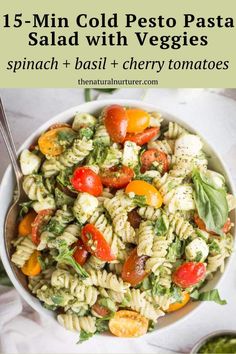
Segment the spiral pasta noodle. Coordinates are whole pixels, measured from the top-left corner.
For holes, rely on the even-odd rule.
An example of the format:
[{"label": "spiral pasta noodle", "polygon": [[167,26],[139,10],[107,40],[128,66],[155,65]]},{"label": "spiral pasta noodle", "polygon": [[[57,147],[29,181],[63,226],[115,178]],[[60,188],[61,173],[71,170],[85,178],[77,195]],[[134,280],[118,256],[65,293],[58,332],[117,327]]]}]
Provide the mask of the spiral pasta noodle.
[{"label": "spiral pasta noodle", "polygon": [[18,268],[22,268],[26,262],[30,257],[35,250],[36,248],[35,244],[27,237],[20,237],[16,245],[16,249],[11,258],[11,260]]},{"label": "spiral pasta noodle", "polygon": [[43,200],[49,195],[49,192],[45,186],[43,182],[42,176],[38,175],[29,175],[25,177],[24,176],[23,184],[23,188],[29,199],[34,200],[42,201]]},{"label": "spiral pasta noodle", "polygon": [[68,330],[72,331],[81,332],[81,330],[82,330],[89,333],[95,333],[96,331],[96,321],[95,317],[90,316],[86,316],[80,317],[78,315],[74,314],[70,314],[66,313],[68,314],[61,314],[57,316],[57,319],[60,325],[61,325]]},{"label": "spiral pasta noodle", "polygon": [[173,122],[169,122],[168,129],[166,133],[165,132],[165,137],[169,139],[176,139],[181,135],[186,132],[186,129],[185,129],[178,124],[179,123]]},{"label": "spiral pasta noodle", "polygon": [[153,243],[155,235],[152,223],[149,221],[142,221],[140,225],[138,231],[138,243],[137,252],[139,256],[143,255],[152,256],[153,252],[152,250],[153,246]]},{"label": "spiral pasta noodle", "polygon": [[126,292],[127,288],[129,288],[130,284],[125,282],[120,278],[114,274],[113,273],[109,273],[105,270],[100,270],[96,271],[94,270],[90,270],[89,273],[89,278],[85,279],[84,282],[87,285],[92,285],[101,287],[119,292]]},{"label": "spiral pasta noodle", "polygon": [[148,220],[155,221],[161,216],[161,212],[160,209],[157,209],[151,206],[146,206],[148,207],[142,207],[138,209],[138,214],[144,219]]}]

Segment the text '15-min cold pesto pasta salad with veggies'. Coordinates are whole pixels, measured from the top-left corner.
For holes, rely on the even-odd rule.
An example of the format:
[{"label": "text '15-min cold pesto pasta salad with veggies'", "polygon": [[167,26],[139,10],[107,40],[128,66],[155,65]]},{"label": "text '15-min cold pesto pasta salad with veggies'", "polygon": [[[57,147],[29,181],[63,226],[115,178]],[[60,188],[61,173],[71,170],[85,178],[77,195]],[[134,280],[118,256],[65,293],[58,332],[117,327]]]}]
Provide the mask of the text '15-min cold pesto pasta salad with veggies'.
[{"label": "text '15-min cold pesto pasta salad with veggies'", "polygon": [[55,124],[40,136],[36,144],[21,152],[20,161],[23,176],[23,188],[29,200],[22,204],[17,237],[14,241],[14,251],[11,260],[27,276],[29,289],[42,303],[46,308],[56,312],[59,323],[67,329],[79,332],[81,340],[89,339],[93,334],[108,330],[116,336],[125,337],[141,336],[154,327],[160,317],[184,307],[191,298],[198,300],[211,300],[224,304],[216,289],[206,292],[199,292],[200,287],[219,269],[223,272],[225,259],[230,256],[233,244],[230,232],[232,224],[228,216],[236,204],[234,197],[227,192],[224,176],[207,168],[208,162],[203,150],[201,139],[174,122],[162,125],[161,115],[155,112],[149,113],[140,109],[112,105],[104,108],[99,118],[83,112],[76,114],[72,124]]}]

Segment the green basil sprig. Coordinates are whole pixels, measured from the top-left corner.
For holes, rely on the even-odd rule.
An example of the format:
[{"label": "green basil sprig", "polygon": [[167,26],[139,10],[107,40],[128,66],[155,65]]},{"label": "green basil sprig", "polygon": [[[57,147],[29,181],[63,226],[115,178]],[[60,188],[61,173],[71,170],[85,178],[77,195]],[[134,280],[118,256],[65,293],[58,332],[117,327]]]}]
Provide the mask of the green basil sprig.
[{"label": "green basil sprig", "polygon": [[222,229],[228,217],[228,205],[226,197],[226,191],[222,188],[218,188],[210,181],[209,177],[206,177],[203,172],[197,171],[199,170],[194,170],[193,173],[194,191],[194,195],[195,201],[199,216],[204,222],[208,230],[213,231],[220,235],[223,235]]}]

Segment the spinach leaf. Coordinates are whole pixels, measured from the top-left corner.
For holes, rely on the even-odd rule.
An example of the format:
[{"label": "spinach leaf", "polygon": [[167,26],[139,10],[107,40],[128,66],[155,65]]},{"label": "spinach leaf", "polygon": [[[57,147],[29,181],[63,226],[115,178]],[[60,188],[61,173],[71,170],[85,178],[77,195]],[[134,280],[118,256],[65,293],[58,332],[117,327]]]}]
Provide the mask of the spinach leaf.
[{"label": "spinach leaf", "polygon": [[29,210],[33,202],[34,201],[26,201],[28,202],[24,202],[19,204],[21,208],[19,214],[20,218],[21,217],[28,213]]},{"label": "spinach leaf", "polygon": [[195,201],[199,216],[205,223],[207,229],[215,232],[218,234],[223,235],[222,228],[226,221],[228,216],[228,205],[226,197],[226,191],[222,188],[218,188],[210,181],[209,177],[204,176],[203,172],[197,171],[199,170],[194,170],[193,174],[194,190],[194,195]]},{"label": "spinach leaf", "polygon": [[107,298],[102,298],[98,300],[99,305],[100,305],[108,309],[108,310],[112,312],[116,312],[117,308],[115,304],[111,299]]},{"label": "spinach leaf", "polygon": [[221,299],[219,293],[217,289],[214,289],[209,291],[203,292],[200,293],[198,290],[194,290],[190,295],[194,300],[203,301],[213,301],[217,303],[218,304],[223,305],[227,304],[227,301]]},{"label": "spinach leaf", "polygon": [[167,231],[169,226],[168,223],[167,219],[162,215],[156,222],[154,227],[155,233],[159,236],[164,235]]},{"label": "spinach leaf", "polygon": [[175,241],[170,246],[168,251],[167,258],[170,262],[174,262],[179,258],[182,256],[183,252],[182,242],[177,237]]},{"label": "spinach leaf", "polygon": [[83,342],[91,338],[94,334],[94,333],[87,332],[83,330],[81,330],[80,335],[79,341],[76,343],[78,344]]}]

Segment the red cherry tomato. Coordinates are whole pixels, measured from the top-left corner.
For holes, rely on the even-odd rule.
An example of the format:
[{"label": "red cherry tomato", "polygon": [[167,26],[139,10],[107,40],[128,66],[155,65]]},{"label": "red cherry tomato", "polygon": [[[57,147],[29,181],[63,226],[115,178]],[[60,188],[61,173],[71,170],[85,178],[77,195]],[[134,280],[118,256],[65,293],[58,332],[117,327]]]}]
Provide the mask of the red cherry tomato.
[{"label": "red cherry tomato", "polygon": [[[195,213],[194,216],[194,221],[200,230],[206,231],[213,235],[218,235],[214,232],[206,229],[206,226],[203,220]],[[229,217],[226,222],[222,228],[222,232],[225,233],[229,232],[231,228],[231,221]]]},{"label": "red cherry tomato", "polygon": [[101,179],[102,183],[104,186],[113,188],[118,189],[123,188],[131,181],[134,176],[134,173],[132,169],[128,167],[124,166],[120,167],[113,167],[109,169],[103,170],[100,174]]},{"label": "red cherry tomato", "polygon": [[133,228],[137,229],[139,226],[142,220],[141,216],[138,213],[136,209],[134,209],[128,213],[128,220]]},{"label": "red cherry tomato", "polygon": [[39,212],[32,224],[32,242],[37,245],[40,243],[40,237],[42,226],[43,226],[48,223],[49,219],[49,215],[50,217],[53,213],[53,210],[51,209],[40,210]]},{"label": "red cherry tomato", "polygon": [[150,116],[146,111],[139,109],[131,108],[133,109],[127,109],[128,123],[127,132],[130,133],[137,133],[141,132],[146,129],[149,125],[150,121]]},{"label": "red cherry tomato", "polygon": [[98,258],[104,261],[111,261],[115,259],[114,255],[112,253],[110,246],[105,239],[102,233],[92,224],[86,224],[88,225],[84,226],[81,232],[81,237],[87,251],[89,252]]},{"label": "red cherry tomato", "polygon": [[107,316],[110,312],[106,307],[102,306],[97,302],[92,306],[92,310],[96,312],[99,316],[103,317]]},{"label": "red cherry tomato", "polygon": [[88,257],[88,252],[85,247],[83,241],[80,239],[79,238],[76,244],[76,248],[74,252],[73,257],[76,261],[78,263],[81,265],[84,265]]},{"label": "red cherry tomato", "polygon": [[134,142],[138,145],[141,146],[147,143],[152,139],[158,135],[160,128],[158,127],[152,127],[144,130],[143,132],[135,134],[131,133],[128,133],[125,138],[124,141],[130,141]]},{"label": "red cherry tomato", "polygon": [[143,173],[150,169],[150,168],[154,162],[158,162],[162,167],[161,171],[163,174],[168,171],[169,167],[168,159],[166,154],[163,152],[159,150],[155,149],[150,149],[146,151],[141,155],[141,164],[142,164],[141,168],[141,172]]},{"label": "red cherry tomato", "polygon": [[114,142],[121,143],[124,141],[127,132],[128,120],[126,111],[123,106],[115,105],[111,105],[105,109],[104,117],[104,121],[106,129],[108,132],[111,138]]},{"label": "red cherry tomato", "polygon": [[102,192],[103,189],[101,180],[99,176],[93,171],[90,168],[86,167],[78,167],[74,172],[72,177],[71,182],[75,190],[79,191],[80,192],[86,192],[90,194],[95,196],[99,196]]},{"label": "red cherry tomato", "polygon": [[172,279],[174,283],[178,286],[183,288],[187,288],[197,284],[200,281],[205,277],[206,272],[206,268],[204,264],[200,262],[199,263],[193,262],[186,262],[179,266],[175,271],[172,276]]},{"label": "red cherry tomato", "polygon": [[135,248],[131,253],[125,262],[123,267],[121,276],[124,281],[128,282],[133,286],[135,286],[139,284],[148,274],[145,270],[145,263],[148,258],[147,256],[138,256],[137,253],[137,248]]}]

